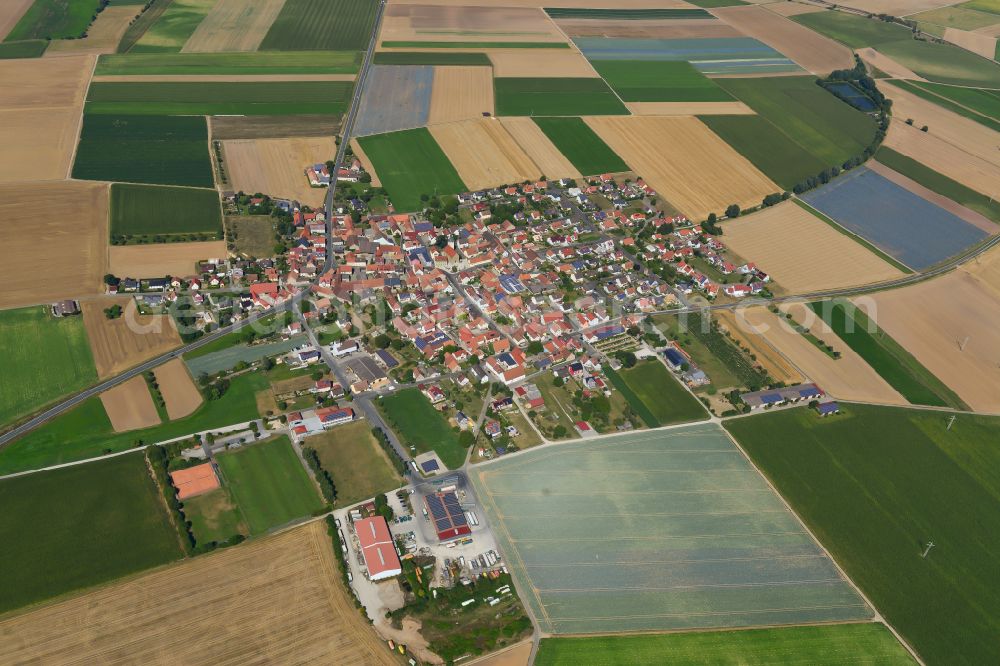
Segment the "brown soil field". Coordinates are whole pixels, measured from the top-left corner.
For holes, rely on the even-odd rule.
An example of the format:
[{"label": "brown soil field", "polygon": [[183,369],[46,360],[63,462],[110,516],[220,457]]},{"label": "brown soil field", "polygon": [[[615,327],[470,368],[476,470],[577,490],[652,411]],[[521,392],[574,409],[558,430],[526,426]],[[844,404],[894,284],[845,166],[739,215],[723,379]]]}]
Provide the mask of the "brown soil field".
[{"label": "brown soil field", "polygon": [[108,6],[98,14],[97,18],[87,31],[87,38],[81,39],[53,40],[44,53],[44,57],[60,56],[70,54],[102,54],[115,52],[122,36],[130,23],[140,12],[141,6]]},{"label": "brown soil field", "polygon": [[465,666],[529,666],[532,646],[532,642],[529,640],[524,642],[513,645],[498,652],[491,654],[465,662]]},{"label": "brown soil field", "polygon": [[[160,355],[180,345],[181,341],[170,315],[143,315],[138,312],[133,298],[126,296],[120,297],[96,299],[82,302],[83,318],[99,378],[104,379],[115,375],[142,362]],[[118,319],[107,319],[103,310],[115,304],[122,305],[124,312]]]},{"label": "brown soil field", "polygon": [[[68,181],[0,185],[0,244],[6,257],[0,264],[0,281],[5,286],[0,293],[0,308],[46,303],[66,298],[101,294],[104,290],[103,282],[108,252],[108,184],[102,183]],[[44,257],[39,257],[39,239],[44,239]]]},{"label": "brown soil field", "polygon": [[260,192],[276,197],[295,199],[306,205],[317,206],[323,202],[327,188],[311,188],[303,170],[310,165],[332,159],[336,152],[336,144],[332,137],[302,137],[275,139],[248,139],[223,141],[223,150],[231,188],[248,192]]},{"label": "brown soil field", "polygon": [[429,131],[455,167],[466,186],[473,190],[536,179],[542,174],[538,167],[495,118],[431,125]]},{"label": "brown soil field", "polygon": [[592,129],[628,164],[632,171],[643,178],[663,197],[692,220],[702,220],[711,212],[721,213],[729,205],[735,203],[743,207],[757,206],[765,195],[781,189],[698,120],[694,117],[620,116],[584,118]]},{"label": "brown soil field", "polygon": [[[223,82],[267,82],[290,81],[353,81],[356,77],[352,74],[265,74],[261,75],[118,75],[94,76],[93,82]],[[259,118],[248,116],[244,118]],[[265,116],[260,118],[269,119]]]},{"label": "brown soil field", "polygon": [[800,383],[805,380],[800,372],[783,356],[764,340],[762,336],[747,333],[748,326],[740,321],[732,311],[723,310],[712,313],[720,325],[731,333],[733,339],[742,349],[748,349],[755,357],[757,363],[764,367],[774,380],[790,384]]},{"label": "brown soil field", "polygon": [[108,248],[108,272],[120,277],[144,278],[168,275],[179,276],[188,276],[193,274],[198,261],[207,259],[227,257],[228,253],[225,241],[173,243],[146,245],[112,246]]},{"label": "brown soil field", "polygon": [[371,184],[375,187],[381,187],[381,182],[377,174],[373,168],[370,160],[364,152],[357,140],[352,138],[349,144],[354,154],[362,163],[364,169],[371,175],[372,179]]},{"label": "brown soil field", "polygon": [[449,122],[482,118],[483,112],[494,113],[494,93],[491,67],[482,66],[435,66],[434,71],[428,123]]},{"label": "brown soil field", "polygon": [[538,167],[543,175],[547,178],[579,178],[583,176],[541,130],[535,122],[529,117],[505,117],[501,119],[502,125],[512,137]]},{"label": "brown soil field", "polygon": [[577,51],[568,49],[489,49],[485,51],[493,64],[494,75],[498,77],[582,77],[597,78],[598,74],[582,54]]},{"label": "brown soil field", "polygon": [[839,232],[792,201],[788,201],[724,223],[724,235],[721,240],[733,251],[746,260],[754,262],[772,277],[779,287],[792,294],[803,294],[819,290],[861,285],[900,277],[902,272],[847,236]]},{"label": "brown soil field", "polygon": [[976,29],[974,32],[987,35],[994,37],[1000,38],[1000,21],[996,24]]},{"label": "brown soil field", "polygon": [[183,361],[178,358],[167,362],[154,370],[154,374],[161,393],[164,399],[168,416],[172,420],[184,417],[195,411],[202,404],[202,396],[194,384]]},{"label": "brown soil field", "polygon": [[996,56],[997,37],[985,34],[978,32],[973,32],[952,28],[946,28],[944,34],[944,39],[949,42],[976,54],[991,60]]},{"label": "brown soil field", "polygon": [[493,6],[483,2],[481,6],[468,6],[464,4],[444,5],[430,4],[391,4],[386,8],[379,41],[412,40],[443,41],[565,41],[564,37],[555,25],[536,3],[535,7]]},{"label": "brown soil field", "polygon": [[794,330],[779,317],[763,307],[748,308],[742,311],[744,318],[753,328],[747,333],[754,336],[753,330],[759,331],[757,335],[785,356],[806,377],[835,398],[885,404],[905,405],[910,404],[855,352],[842,341],[817,317],[808,317],[812,313],[802,304],[796,304],[787,307],[796,320],[808,326],[817,337],[831,345],[843,355],[839,360],[835,360],[819,349],[801,334]]},{"label": "brown soil field", "polygon": [[560,19],[555,22],[570,37],[599,36],[614,38],[638,38],[671,39],[702,38],[730,38],[743,36],[739,31],[721,21],[714,19],[652,20],[610,20],[606,21],[589,19]]},{"label": "brown soil field", "polygon": [[285,0],[218,0],[211,9],[182,48],[182,52],[243,52],[256,51],[271,25],[285,4]]},{"label": "brown soil field", "polygon": [[34,0],[6,0],[0,4],[0,40],[4,39],[17,23]]},{"label": "brown soil field", "polygon": [[84,101],[87,84],[95,63],[95,58],[88,56],[71,57],[0,60],[0,110],[33,109],[78,106]]},{"label": "brown soil field", "polygon": [[161,568],[0,622],[0,663],[72,663],[85,664],[166,663],[196,665],[248,664],[253,663],[370,665],[393,666],[398,663],[356,608],[343,582],[323,520]]},{"label": "brown soil field", "polygon": [[791,59],[805,69],[815,74],[824,75],[836,69],[850,69],[853,65],[853,56],[850,49],[789,19],[771,12],[759,6],[738,6],[711,10],[714,14],[740,31],[770,46]]},{"label": "brown soil field", "polygon": [[626,102],[625,105],[633,115],[667,116],[716,115],[751,115],[755,112],[742,102],[735,101],[731,102]]},{"label": "brown soil field", "polygon": [[144,377],[136,376],[119,385],[100,394],[100,398],[113,427],[116,432],[123,432],[158,425],[161,421]]},{"label": "brown soil field", "polygon": [[864,48],[858,50],[858,55],[868,64],[877,68],[892,77],[918,81],[923,81],[927,80],[913,72],[893,59],[881,53],[873,48]]},{"label": "brown soil field", "polygon": [[298,116],[279,116],[209,117],[210,136],[215,140],[322,136],[327,135],[332,136],[339,133],[342,122],[340,116],[314,115],[302,115]]},{"label": "brown soil field", "polygon": [[809,13],[814,13],[820,11],[824,11],[824,7],[820,6],[796,2],[784,2],[778,1],[765,5],[766,9],[784,16],[794,16]]}]

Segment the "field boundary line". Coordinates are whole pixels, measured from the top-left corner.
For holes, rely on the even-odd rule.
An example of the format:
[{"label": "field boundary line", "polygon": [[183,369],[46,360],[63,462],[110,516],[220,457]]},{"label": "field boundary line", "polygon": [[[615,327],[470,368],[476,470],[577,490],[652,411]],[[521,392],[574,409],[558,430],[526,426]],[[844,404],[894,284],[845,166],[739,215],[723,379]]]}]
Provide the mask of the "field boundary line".
[{"label": "field boundary line", "polygon": [[[84,121],[87,100],[90,86],[93,80],[96,69],[99,55],[87,56],[92,57],[93,61],[90,73],[87,79],[82,98],[80,101],[80,115],[75,134],[75,140],[64,180],[71,180],[76,157],[82,134],[82,129]],[[109,220],[110,218],[110,204],[109,206]]]}]

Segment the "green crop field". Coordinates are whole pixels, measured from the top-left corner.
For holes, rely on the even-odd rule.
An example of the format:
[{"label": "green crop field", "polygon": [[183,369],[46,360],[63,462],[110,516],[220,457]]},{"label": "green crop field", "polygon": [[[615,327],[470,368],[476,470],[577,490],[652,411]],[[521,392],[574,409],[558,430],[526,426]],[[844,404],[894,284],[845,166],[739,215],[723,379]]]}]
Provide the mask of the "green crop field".
[{"label": "green crop field", "polygon": [[240,450],[220,454],[216,458],[222,476],[247,523],[252,534],[261,534],[272,528],[284,525],[300,518],[307,517],[324,507],[314,483],[285,435],[267,441],[247,446]]},{"label": "green crop field", "polygon": [[[949,430],[949,413],[842,404],[846,412],[823,419],[808,409],[792,409],[724,422],[753,460],[884,616],[927,663],[991,664],[1000,662],[1000,612],[1000,555],[993,536],[1000,533],[1000,451],[995,445],[1000,419],[959,414]],[[936,546],[923,558],[928,541]]]},{"label": "green crop field", "polygon": [[659,663],[668,654],[670,664],[676,666],[701,666],[709,664],[739,664],[743,666],[768,666],[799,663],[815,666],[836,666],[847,663],[892,666],[902,666],[916,662],[883,624],[874,623],[821,626],[791,627],[734,631],[650,635],[542,638],[534,666],[573,666],[584,663],[594,666],[624,666]]},{"label": "green crop field", "polygon": [[[632,396],[626,395],[635,410],[641,414],[640,409],[643,405],[656,422],[647,424],[652,427],[706,419],[708,414],[698,399],[691,395],[658,359],[642,360],[631,368],[623,368],[616,373],[628,387]],[[634,404],[637,397],[639,404]]]},{"label": "green crop field", "polygon": [[0,43],[0,59],[10,59],[33,58],[39,57],[43,54],[50,42],[43,40],[27,40],[24,41]]},{"label": "green crop field", "polygon": [[[545,7],[545,11],[552,19],[592,19],[625,20],[683,19],[712,19],[712,15],[700,9],[673,8],[655,9],[611,9],[589,8],[551,8]],[[691,4],[699,4],[697,1]]]},{"label": "green crop field", "polygon": [[570,116],[593,115],[628,115],[628,110],[603,80],[595,78],[494,78],[496,113],[501,116]]},{"label": "green crop field", "polygon": [[894,81],[894,85],[898,85],[908,91],[956,113],[984,125],[995,131],[1000,131],[1000,91],[961,87],[930,83],[899,81]]},{"label": "green crop field", "polygon": [[583,174],[588,176],[609,173],[625,172],[629,170],[627,164],[580,118],[566,117],[564,118],[535,118],[534,121],[565,157]]},{"label": "green crop field", "polygon": [[110,207],[110,231],[112,236],[167,236],[204,233],[221,236],[222,229],[219,194],[214,190],[179,187],[167,187],[116,183],[111,186]]},{"label": "green crop field", "polygon": [[372,162],[373,167],[397,211],[420,211],[424,206],[420,195],[440,195],[461,193],[468,189],[443,151],[426,128],[420,128],[364,137],[357,139],[365,153]]},{"label": "green crop field", "polygon": [[1000,15],[1000,0],[968,0],[958,5],[958,7]]},{"label": "green crop field", "polygon": [[380,43],[382,48],[423,48],[446,49],[567,49],[571,46],[565,42],[524,42],[502,41],[384,41]]},{"label": "green crop field", "polygon": [[210,11],[216,0],[172,0],[156,17],[130,49],[130,53],[162,53],[179,52]]},{"label": "green crop field", "polygon": [[207,142],[207,127],[204,117],[137,116],[85,115],[82,132],[73,169],[73,177],[77,179],[207,187],[213,187],[214,183]]},{"label": "green crop field", "polygon": [[299,51],[346,50],[362,51],[367,48],[373,27],[376,9],[379,3],[375,0],[287,0],[259,47],[261,51]]},{"label": "green crop field", "polygon": [[912,40],[904,40],[879,45],[878,50],[926,79],[936,82],[962,86],[981,87],[996,87],[1000,78],[1000,64],[972,53],[954,45]]},{"label": "green crop field", "polygon": [[383,398],[378,402],[381,410],[404,444],[416,447],[417,452],[435,451],[447,467],[454,469],[461,467],[465,460],[466,449],[459,444],[457,435],[442,415],[432,406],[427,398],[416,388],[408,388]]},{"label": "green crop field", "polygon": [[304,445],[315,448],[324,468],[333,477],[337,495],[337,506],[347,506],[371,498],[378,494],[387,492],[403,485],[403,480],[392,466],[371,432],[371,424],[366,420],[359,420],[352,423],[339,426],[305,440]]},{"label": "green crop field", "polygon": [[42,39],[43,40],[81,37],[87,30],[101,3],[100,0],[35,0],[6,37],[4,41],[12,41]]},{"label": "green crop field", "polygon": [[353,51],[326,51],[309,53],[310,58],[304,58],[302,53],[264,52],[226,53],[194,53],[103,55],[99,57],[95,76],[133,75],[221,75],[226,74],[243,75],[290,74],[352,74],[358,71],[360,64],[360,53]]},{"label": "green crop field", "polygon": [[96,382],[97,376],[85,328],[81,317],[54,318],[46,305],[0,311],[0,353],[3,359],[0,386],[0,425],[6,424],[37,410],[61,396],[79,391]]},{"label": "green crop field", "polygon": [[791,190],[795,185],[810,176],[814,176],[830,166],[794,141],[770,121],[759,115],[714,115],[698,117],[708,127],[770,178],[787,190]]},{"label": "green crop field", "polygon": [[182,554],[175,530],[171,527],[163,501],[148,470],[142,453],[137,452],[108,460],[18,477],[0,481],[0,543],[4,544],[4,565],[0,570],[0,613],[104,582],[179,558]]},{"label": "green crop field", "polygon": [[883,331],[861,310],[848,301],[823,301],[809,304],[810,308],[852,349],[856,352],[884,379],[911,403],[942,407],[947,406],[962,409],[968,408],[959,398],[908,352]]},{"label": "green crop field", "polygon": [[714,79],[717,83],[737,98],[744,102],[805,150],[829,166],[839,165],[849,158],[860,155],[873,141],[876,128],[873,118],[855,109],[816,84],[812,77],[789,77],[726,79]]},{"label": "green crop field", "polygon": [[988,196],[975,191],[933,170],[921,163],[884,146],[876,153],[877,161],[937,193],[947,197],[995,222],[1000,223],[1000,202]]},{"label": "green crop field", "polygon": [[183,500],[184,515],[192,524],[191,528],[198,544],[226,541],[237,534],[248,535],[249,531],[238,508],[233,501],[227,488],[220,488],[210,492]]},{"label": "green crop field", "polygon": [[491,66],[491,61],[485,53],[467,52],[451,52],[447,53],[435,52],[378,52],[373,55],[373,64],[378,65],[474,65]]},{"label": "green crop field", "polygon": [[597,71],[624,102],[700,102],[731,101],[732,97],[688,62],[677,61],[596,60],[591,63]]},{"label": "green crop field", "polygon": [[264,115],[337,114],[345,112],[353,87],[353,81],[295,81],[291,82],[138,82],[98,82],[90,85],[86,107],[86,114],[139,115]]},{"label": "green crop field", "polygon": [[165,11],[172,0],[151,0],[149,5],[126,29],[116,49],[116,53],[126,53],[145,33],[159,18]]},{"label": "green crop field", "polygon": [[204,402],[192,415],[145,429],[115,434],[98,396],[91,398],[0,449],[0,474],[7,474],[91,458],[132,448],[139,442],[146,444],[164,441],[211,429],[248,421],[259,417],[255,394],[269,387],[267,378],[258,372],[233,377],[230,387],[221,398]]},{"label": "green crop field", "polygon": [[900,25],[837,11],[824,11],[802,14],[791,17],[795,21],[821,34],[843,43],[853,49],[876,46],[888,42],[911,39],[911,31]]}]

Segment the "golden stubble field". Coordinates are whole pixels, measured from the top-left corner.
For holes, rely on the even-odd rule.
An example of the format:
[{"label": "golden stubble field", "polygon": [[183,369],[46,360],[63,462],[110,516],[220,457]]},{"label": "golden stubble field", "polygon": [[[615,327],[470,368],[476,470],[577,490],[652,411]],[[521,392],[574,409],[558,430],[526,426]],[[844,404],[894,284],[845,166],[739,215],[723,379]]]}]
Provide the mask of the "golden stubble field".
[{"label": "golden stubble field", "polygon": [[100,394],[100,398],[113,427],[116,432],[123,432],[152,426],[160,423],[160,419],[144,377],[140,375],[132,378],[121,384]]},{"label": "golden stubble field", "polygon": [[720,214],[731,204],[737,204],[744,208],[759,205],[764,195],[782,190],[696,118],[687,116],[668,117],[646,116],[603,116],[584,118],[588,125],[628,164],[632,171],[643,178],[663,197],[692,220],[703,220],[711,211]]},{"label": "golden stubble field", "polygon": [[277,198],[291,198],[310,206],[319,206],[326,196],[326,188],[311,187],[304,173],[306,167],[332,159],[336,152],[336,145],[332,136],[322,137],[299,137],[276,139],[246,139],[226,140],[222,142],[227,171],[232,189],[250,193],[261,192]]},{"label": "golden stubble field", "polygon": [[729,102],[625,102],[625,105],[633,115],[670,116],[712,115],[753,115],[755,111],[739,100]]},{"label": "golden stubble field", "polygon": [[437,41],[565,41],[565,37],[542,9],[540,3],[529,6],[519,6],[505,2],[501,6],[485,3],[466,2],[460,3],[431,3],[418,4],[390,3],[385,11],[380,34],[380,41],[412,41],[416,40]]},{"label": "golden stubble field", "polygon": [[900,78],[913,81],[926,81],[926,80],[891,58],[873,48],[864,48],[857,51],[858,55],[868,64],[876,68],[881,70],[890,76],[896,78]]},{"label": "golden stubble field", "polygon": [[486,52],[492,63],[494,75],[498,77],[534,77],[541,76],[553,78],[568,77],[595,78],[599,76],[586,58],[575,49],[487,49],[482,52]]},{"label": "golden stubble field", "polygon": [[968,31],[949,27],[944,30],[944,39],[949,42],[983,57],[992,60],[995,56],[997,44],[997,38],[991,35],[973,31]]},{"label": "golden stubble field", "polygon": [[157,384],[166,404],[166,408],[169,419],[173,420],[187,416],[195,411],[202,403],[202,396],[192,379],[185,364],[179,357],[157,367],[154,371]]},{"label": "golden stubble field", "polygon": [[225,258],[228,252],[225,241],[205,241],[201,242],[186,242],[143,245],[111,246],[108,249],[109,272],[121,278],[126,277],[139,278],[160,277],[167,275],[183,277],[194,275],[197,261],[209,259]]},{"label": "golden stubble field", "polygon": [[802,294],[818,290],[862,285],[900,277],[902,272],[847,236],[839,232],[792,201],[787,201],[755,213],[725,222],[722,240],[731,250],[747,261],[752,261],[771,276],[778,286],[788,293]]},{"label": "golden stubble field", "polygon": [[285,4],[285,0],[218,0],[211,9],[182,48],[182,52],[243,52],[256,51],[274,21]]},{"label": "golden stubble field", "polygon": [[538,179],[542,173],[538,167],[496,119],[491,118],[453,123],[432,125],[428,129],[454,166],[467,187],[473,190],[494,186]]},{"label": "golden stubble field", "polygon": [[504,117],[499,120],[510,135],[538,167],[542,174],[547,178],[582,178],[582,175],[551,141],[530,117]]},{"label": "golden stubble field", "polygon": [[0,663],[127,664],[243,665],[254,663],[394,666],[399,663],[354,606],[342,579],[323,521],[317,521],[285,532],[158,569],[0,622]]},{"label": "golden stubble field", "polygon": [[433,83],[428,119],[429,124],[482,118],[484,112],[492,114],[494,110],[494,99],[493,78],[491,68],[487,66],[434,66]]},{"label": "golden stubble field", "polygon": [[[180,346],[181,340],[169,315],[143,315],[138,312],[133,298],[128,296],[82,301],[83,318],[99,378],[104,379],[115,375],[135,365]],[[114,304],[122,305],[123,315],[115,319],[108,319],[102,311]]]},{"label": "golden stubble field", "polygon": [[0,308],[51,302],[65,298],[103,294],[103,281],[108,255],[108,185],[104,183],[69,181],[43,183],[0,184],[0,243],[5,255],[0,264]]}]

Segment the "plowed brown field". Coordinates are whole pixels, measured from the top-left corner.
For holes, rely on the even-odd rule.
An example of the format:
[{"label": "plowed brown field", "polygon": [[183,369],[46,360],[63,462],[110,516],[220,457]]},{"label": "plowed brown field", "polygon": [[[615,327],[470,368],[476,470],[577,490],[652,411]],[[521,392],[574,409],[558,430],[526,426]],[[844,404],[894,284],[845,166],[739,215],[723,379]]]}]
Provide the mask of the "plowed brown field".
[{"label": "plowed brown field", "polygon": [[154,370],[154,374],[161,393],[165,402],[168,415],[171,420],[181,418],[194,412],[202,403],[202,396],[193,382],[183,361],[178,358],[167,362]]},{"label": "plowed brown field", "polygon": [[207,259],[224,258],[228,255],[225,241],[206,241],[203,242],[173,243],[146,245],[112,246],[108,249],[109,261],[109,272],[119,277],[130,277],[138,279],[168,275],[185,277],[195,273],[196,262]]},{"label": "plowed brown field", "polygon": [[[180,346],[181,340],[169,315],[141,315],[137,310],[133,298],[123,296],[82,302],[83,317],[99,378],[103,379],[117,374],[135,365]],[[107,319],[103,310],[114,304],[122,305],[124,311],[122,316],[115,319]]]},{"label": "plowed brown field", "polygon": [[434,68],[433,81],[428,123],[448,122],[483,118],[483,112],[492,114],[494,110],[494,93],[491,67],[482,66],[438,66]]},{"label": "plowed brown field", "polygon": [[144,376],[137,376],[99,395],[113,427],[116,432],[123,432],[153,426],[161,422]]},{"label": "plowed brown field", "polygon": [[758,205],[765,195],[781,189],[694,117],[623,116],[619,117],[589,117],[585,119],[594,131],[628,164],[632,171],[646,180],[658,193],[692,220],[702,220],[711,212],[722,213],[728,205],[735,203],[745,208]]},{"label": "plowed brown field", "polygon": [[355,607],[344,585],[323,521],[318,521],[285,532],[189,560],[0,622],[0,662],[80,664],[168,663],[209,666],[253,663],[369,665],[392,666],[398,663]]},{"label": "plowed brown field", "polygon": [[503,126],[512,137],[538,167],[546,178],[582,178],[581,174],[558,149],[531,118],[525,117],[505,117],[500,119]]},{"label": "plowed brown field", "polygon": [[491,49],[486,51],[493,65],[494,75],[498,77],[580,77],[595,78],[599,76],[583,55],[575,50],[563,49]]},{"label": "plowed brown field", "polygon": [[337,151],[333,137],[296,137],[279,139],[243,139],[222,141],[231,188],[248,192],[261,192],[274,197],[295,199],[306,205],[317,206],[323,202],[327,188],[312,188],[303,172],[307,166],[332,159]]},{"label": "plowed brown field", "polygon": [[109,6],[98,14],[97,18],[87,31],[87,37],[79,39],[53,40],[45,51],[45,58],[70,54],[102,54],[115,52],[122,36],[132,20],[140,13],[141,7],[133,6]]},{"label": "plowed brown field", "polygon": [[218,0],[182,48],[182,52],[241,52],[256,51],[271,25],[285,4],[285,0]]},{"label": "plowed brown field", "polygon": [[990,60],[994,59],[996,53],[997,41],[996,37],[986,34],[951,28],[946,28],[944,34],[944,39],[958,46]]},{"label": "plowed brown field", "polygon": [[458,172],[464,183],[472,190],[536,179],[542,174],[538,167],[507,132],[499,121],[494,118],[445,124],[431,125],[429,130]]}]

